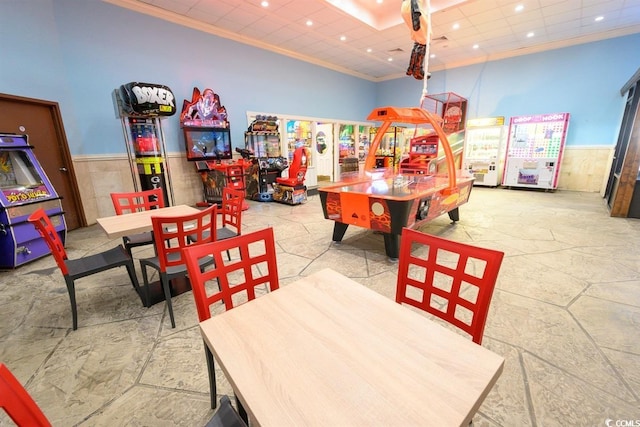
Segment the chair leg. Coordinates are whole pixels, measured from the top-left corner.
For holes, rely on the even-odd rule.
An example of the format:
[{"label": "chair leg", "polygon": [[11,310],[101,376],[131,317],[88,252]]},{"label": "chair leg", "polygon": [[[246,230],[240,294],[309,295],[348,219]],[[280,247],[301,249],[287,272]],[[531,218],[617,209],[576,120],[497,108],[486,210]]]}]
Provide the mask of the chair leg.
[{"label": "chair leg", "polygon": [[142,272],[143,280],[145,307],[150,307],[151,305],[149,289],[149,283],[148,281],[147,268],[141,261],[140,266]]},{"label": "chair leg", "polygon": [[215,365],[213,355],[207,345],[203,342],[204,343],[205,353],[207,364],[209,377],[210,391],[211,409],[215,409],[217,406],[217,390],[215,374]]},{"label": "chair leg", "polygon": [[70,300],[72,312],[72,320],[73,330],[77,330],[78,325],[77,316],[77,310],[75,294],[75,289],[74,280],[66,275],[65,280]]},{"label": "chair leg", "polygon": [[169,284],[170,281],[165,273],[161,273],[160,278],[161,278],[161,282],[163,289],[166,303],[169,313],[172,328],[176,328],[173,310],[172,303],[171,293]]},{"label": "chair leg", "polygon": [[237,407],[238,409],[238,413],[239,415],[246,424],[249,425],[248,415],[245,408],[244,407],[241,402],[238,398],[234,393],[235,398]]},{"label": "chair leg", "polygon": [[134,266],[133,261],[126,264],[127,271],[133,286],[136,291],[141,299],[144,307],[148,307],[148,300],[143,295],[138,282]]}]

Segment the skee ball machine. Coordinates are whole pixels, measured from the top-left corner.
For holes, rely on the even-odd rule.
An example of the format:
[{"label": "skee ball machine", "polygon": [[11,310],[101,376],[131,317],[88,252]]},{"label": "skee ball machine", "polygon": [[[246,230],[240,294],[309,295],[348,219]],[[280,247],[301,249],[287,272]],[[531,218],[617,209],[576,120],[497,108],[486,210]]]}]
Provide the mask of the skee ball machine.
[{"label": "skee ball machine", "polygon": [[[180,120],[183,131],[187,160],[194,162],[196,169],[200,175],[203,183],[204,199],[199,205],[206,206],[222,203],[223,188],[230,187],[245,192],[245,171],[252,163],[244,159],[233,161],[230,128],[225,107],[221,104],[219,96],[211,89],[206,89],[201,93],[199,89],[194,87],[191,101],[184,100]],[[243,210],[248,208],[247,204],[243,202]]]},{"label": "skee ball machine", "polygon": [[[458,207],[468,201],[472,187],[473,177],[464,171],[456,167],[454,156],[445,133],[441,126],[443,118],[422,108],[381,107],[373,110],[366,119],[372,121],[381,121],[382,124],[373,141],[365,162],[364,172],[356,176],[345,176],[344,180],[333,185],[318,189],[325,218],[335,221],[332,241],[341,242],[350,224],[381,232],[384,238],[386,256],[392,261],[398,258],[400,237],[403,227],[415,228],[447,212],[453,223],[459,220]],[[376,153],[382,137],[388,128],[395,123],[416,125],[437,136],[439,143],[445,154],[445,168],[433,174],[428,174],[423,171],[413,174],[408,171],[401,174],[396,173],[394,169],[376,169]],[[432,156],[435,150],[434,141],[425,141],[425,156]]]},{"label": "skee ball machine", "polygon": [[28,144],[28,135],[0,134],[0,268],[13,268],[49,254],[50,250],[33,225],[27,222],[27,217],[40,208],[45,210],[64,244],[67,230],[60,197],[56,192],[34,154],[34,147]]},{"label": "skee ball machine", "polygon": [[165,158],[166,152],[164,133],[162,129],[162,118],[173,115],[176,111],[174,95],[167,86],[148,83],[132,82],[121,86],[115,92],[115,100],[121,121],[129,159],[135,191],[162,188],[165,206],[173,205],[174,201],[169,171]]}]

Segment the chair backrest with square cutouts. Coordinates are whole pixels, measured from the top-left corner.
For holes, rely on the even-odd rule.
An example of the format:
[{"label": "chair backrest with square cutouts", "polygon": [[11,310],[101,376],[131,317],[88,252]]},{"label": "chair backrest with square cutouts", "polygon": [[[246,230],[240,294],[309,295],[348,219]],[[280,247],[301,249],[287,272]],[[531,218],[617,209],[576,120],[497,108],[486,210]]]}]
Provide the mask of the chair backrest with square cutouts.
[{"label": "chair backrest with square cutouts", "polygon": [[[261,230],[206,244],[195,245],[184,249],[188,272],[198,313],[199,321],[203,321],[211,317],[210,306],[220,301],[224,302],[226,311],[235,307],[234,296],[242,293],[247,298],[242,301],[249,301],[256,298],[256,288],[265,286],[267,291],[273,291],[279,288],[274,236],[272,227]],[[200,270],[198,262],[202,257],[213,256],[215,267],[205,271]],[[236,248],[239,252],[239,259],[229,260],[223,257],[224,252]]]},{"label": "chair backrest with square cutouts", "polygon": [[499,251],[474,246],[453,241],[406,228],[402,232],[400,249],[396,295],[396,302],[414,306],[442,319],[468,333],[477,344],[481,344],[490,303],[504,253]]},{"label": "chair backrest with square cutouts", "polygon": [[41,208],[34,211],[29,217],[27,221],[34,225],[34,226],[49,248],[55,260],[63,275],[68,275],[69,271],[65,262],[68,258],[61,238],[45,211]]},{"label": "chair backrest with square cutouts", "polygon": [[221,226],[224,227],[229,226],[233,227],[236,234],[241,235],[242,210],[242,205],[244,200],[245,194],[243,191],[235,189],[226,186],[223,190],[221,209],[222,222]]},{"label": "chair backrest with square cutouts", "polygon": [[117,215],[132,213],[165,207],[163,191],[161,188],[154,189],[135,192],[111,193],[112,202]]},{"label": "chair backrest with square cutouts", "polygon": [[[166,272],[169,267],[179,266],[183,266],[185,262],[182,251],[183,248],[192,244],[199,244],[208,243],[216,240],[216,235],[217,213],[218,209],[216,205],[212,205],[206,209],[193,214],[178,216],[151,216],[159,265],[162,272]],[[196,236],[195,241],[189,240],[189,236]]]}]

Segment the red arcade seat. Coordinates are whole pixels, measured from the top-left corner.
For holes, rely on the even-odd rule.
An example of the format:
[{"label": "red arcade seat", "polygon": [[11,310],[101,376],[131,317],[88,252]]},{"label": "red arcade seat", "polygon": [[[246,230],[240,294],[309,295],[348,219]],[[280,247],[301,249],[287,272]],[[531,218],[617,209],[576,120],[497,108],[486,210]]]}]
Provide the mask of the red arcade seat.
[{"label": "red arcade seat", "polygon": [[276,179],[276,183],[287,186],[295,187],[296,186],[303,185],[310,157],[309,149],[303,146],[298,148],[294,151],[293,159],[289,167],[288,178],[278,177]]}]

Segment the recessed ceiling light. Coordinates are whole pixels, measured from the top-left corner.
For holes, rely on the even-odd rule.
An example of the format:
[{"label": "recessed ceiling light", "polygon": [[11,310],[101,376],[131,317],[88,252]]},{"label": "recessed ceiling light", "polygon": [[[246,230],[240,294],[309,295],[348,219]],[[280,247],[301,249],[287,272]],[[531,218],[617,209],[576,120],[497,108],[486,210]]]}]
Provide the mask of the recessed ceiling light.
[{"label": "recessed ceiling light", "polygon": [[346,36],[342,35],[344,36],[340,36],[340,40],[342,41],[346,41]]},{"label": "recessed ceiling light", "polygon": [[382,4],[384,0],[377,0],[377,2],[376,0],[377,4]]},{"label": "recessed ceiling light", "polygon": [[388,59],[388,62],[392,62],[393,60],[392,56],[391,58],[390,56]]},{"label": "recessed ceiling light", "polygon": [[307,20],[306,23],[307,26],[312,26],[313,24],[314,23],[310,20]]},{"label": "recessed ceiling light", "polygon": [[534,36],[535,34],[534,32],[530,32],[528,33],[527,33],[526,37],[530,38]]},{"label": "recessed ceiling light", "polygon": [[479,45],[478,44],[474,44],[472,47],[474,48],[472,49],[478,49],[479,47]]},{"label": "recessed ceiling light", "polygon": [[434,54],[430,54],[430,58],[434,58],[437,56]]},{"label": "recessed ceiling light", "polygon": [[367,53],[371,53],[372,51],[372,49],[371,48],[367,48],[366,51]]},{"label": "recessed ceiling light", "polygon": [[603,16],[599,16],[595,18],[595,22],[598,22],[603,20],[604,18]]},{"label": "recessed ceiling light", "polygon": [[270,6],[269,5],[268,1],[262,1],[261,4],[261,6],[266,8],[266,7]]},{"label": "recessed ceiling light", "polygon": [[515,11],[517,12],[521,12],[524,8],[524,6],[522,5],[518,5],[515,7]]},{"label": "recessed ceiling light", "polygon": [[460,28],[460,24],[458,23],[454,23],[452,27],[455,31],[456,30]]}]

